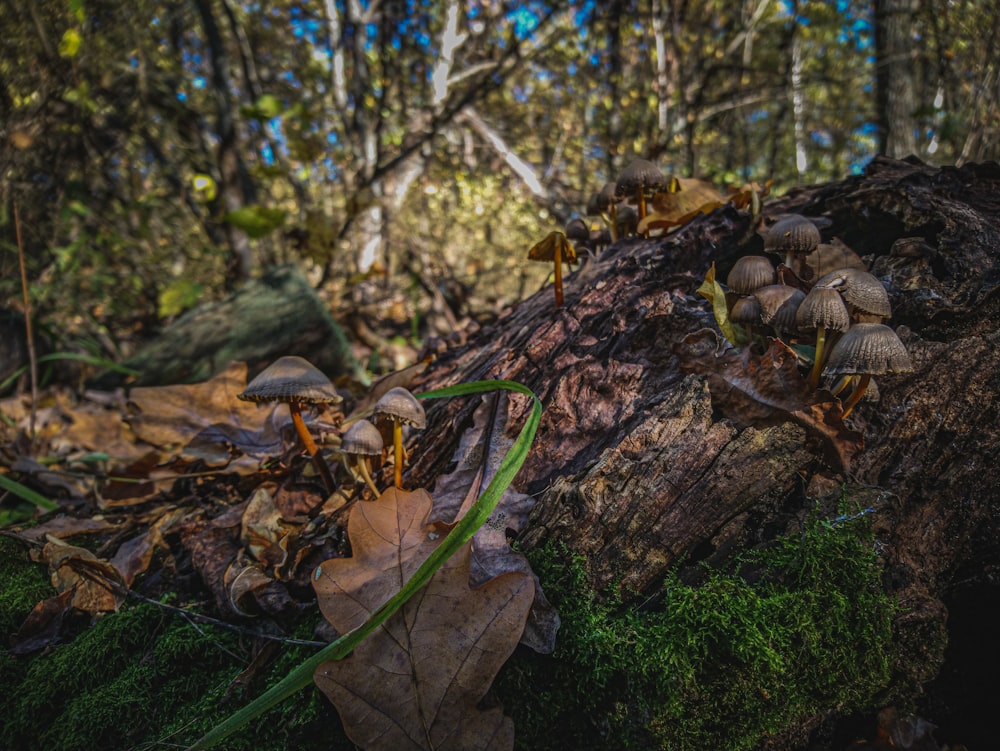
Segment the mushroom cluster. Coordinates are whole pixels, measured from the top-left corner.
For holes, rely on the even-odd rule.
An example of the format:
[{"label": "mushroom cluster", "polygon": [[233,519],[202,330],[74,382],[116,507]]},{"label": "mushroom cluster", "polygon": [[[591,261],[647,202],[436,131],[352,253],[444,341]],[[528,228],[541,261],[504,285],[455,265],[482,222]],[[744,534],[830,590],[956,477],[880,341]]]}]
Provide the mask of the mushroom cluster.
[{"label": "mushroom cluster", "polygon": [[847,417],[868,390],[872,377],[913,370],[905,345],[885,322],[892,315],[888,293],[879,280],[867,271],[862,260],[842,242],[822,243],[819,227],[807,217],[787,213],[769,225],[764,233],[764,251],[781,259],[776,268],[766,256],[750,255],[737,259],[726,279],[729,322],[740,327],[753,347],[772,335],[793,347],[810,362],[807,377],[810,388],[817,389],[826,377],[835,396],[844,394],[843,417]]},{"label": "mushroom cluster", "polygon": [[[402,487],[402,471],[407,459],[403,441],[403,426],[420,429],[426,426],[425,412],[419,401],[405,388],[393,387],[380,396],[370,411],[370,420],[359,416],[344,421],[350,425],[340,438],[339,453],[344,467],[357,486],[361,480],[377,499],[380,494],[372,475],[372,462],[381,459],[391,448],[395,487]],[[341,405],[343,399],[327,376],[301,356],[285,356],[272,363],[250,382],[238,398],[259,403],[287,403],[296,434],[313,461],[329,495],[340,487],[304,419],[304,413]],[[337,411],[335,426],[340,424],[344,414]],[[391,438],[388,442],[378,426],[382,426]]]}]

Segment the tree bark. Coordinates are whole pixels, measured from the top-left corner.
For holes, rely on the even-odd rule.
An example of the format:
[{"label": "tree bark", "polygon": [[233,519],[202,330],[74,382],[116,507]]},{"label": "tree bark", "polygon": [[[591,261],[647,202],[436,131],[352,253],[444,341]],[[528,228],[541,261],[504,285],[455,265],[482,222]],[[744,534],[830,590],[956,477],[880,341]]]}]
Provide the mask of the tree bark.
[{"label": "tree bark", "polygon": [[875,25],[877,114],[881,154],[898,159],[917,154],[915,112],[917,108],[915,90],[912,51],[915,44],[913,30],[916,0],[876,0],[874,5]]},{"label": "tree bark", "polygon": [[[940,666],[919,653],[927,633],[945,633],[948,599],[960,578],[986,587],[1000,571],[998,494],[990,473],[1000,458],[1000,357],[995,323],[1000,309],[1000,169],[995,164],[936,170],[919,163],[877,158],[864,175],[826,186],[800,189],[764,208],[771,215],[794,211],[828,219],[825,237],[839,236],[863,256],[890,293],[894,311],[892,320],[915,365],[913,373],[878,378],[879,401],[862,401],[846,422],[860,449],[845,468],[822,451],[823,440],[806,421],[741,420],[726,412],[725,398],[711,378],[684,368],[693,334],[717,326],[707,304],[694,293],[714,262],[721,280],[738,255],[762,250],[748,216],[728,206],[695,220],[669,237],[619,242],[566,282],[566,306],[555,309],[548,289],[516,305],[461,346],[444,351],[420,379],[419,390],[492,377],[528,384],[546,406],[536,440],[514,486],[538,499],[520,543],[525,549],[556,541],[581,554],[594,587],[638,600],[654,594],[672,567],[727,563],[736,553],[795,530],[818,505],[834,514],[841,496],[872,513],[888,588],[902,606],[895,626],[902,650],[912,649],[913,684],[928,680]],[[431,405],[409,482],[427,486],[444,471],[475,406],[455,400]]]}]

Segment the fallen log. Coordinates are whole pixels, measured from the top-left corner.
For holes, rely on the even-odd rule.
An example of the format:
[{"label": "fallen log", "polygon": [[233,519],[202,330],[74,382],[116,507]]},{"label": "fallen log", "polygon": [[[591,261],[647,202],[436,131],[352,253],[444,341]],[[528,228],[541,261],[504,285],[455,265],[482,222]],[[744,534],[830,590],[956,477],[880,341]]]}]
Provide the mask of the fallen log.
[{"label": "fallen log", "polygon": [[[843,499],[872,518],[886,591],[896,600],[895,637],[900,656],[895,681],[917,695],[942,668],[948,634],[948,609],[988,595],[994,602],[1000,565],[1000,491],[991,473],[1000,458],[1000,354],[997,327],[1000,299],[1000,166],[992,164],[945,168],[878,158],[863,174],[837,183],[798,189],[764,207],[768,217],[791,212],[824,218],[824,239],[838,237],[859,253],[890,293],[894,326],[913,359],[914,372],[878,378],[878,400],[865,399],[841,426],[808,419],[739,419],[703,365],[712,361],[699,332],[716,326],[710,307],[695,292],[714,263],[721,280],[738,256],[763,249],[748,215],[729,206],[701,216],[668,237],[621,240],[565,282],[565,307],[555,309],[548,289],[516,305],[461,346],[443,351],[416,384],[422,390],[478,379],[512,379],[531,387],[546,407],[531,455],[514,485],[537,498],[530,525],[518,535],[522,550],[557,544],[580,555],[588,580],[599,596],[640,603],[655,596],[672,570],[695,578],[701,565],[726,566],[737,554],[798,530],[817,508],[834,518]],[[455,401],[431,406],[409,482],[430,487],[444,471],[475,406]],[[820,715],[805,718],[772,747],[792,748],[821,723]]]}]

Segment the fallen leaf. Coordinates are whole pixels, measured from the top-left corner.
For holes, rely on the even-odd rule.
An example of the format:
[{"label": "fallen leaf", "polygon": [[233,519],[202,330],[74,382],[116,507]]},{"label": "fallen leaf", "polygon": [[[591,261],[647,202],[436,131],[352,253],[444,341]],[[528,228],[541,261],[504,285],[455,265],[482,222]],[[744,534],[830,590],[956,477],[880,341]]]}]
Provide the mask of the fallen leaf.
[{"label": "fallen leaf", "polygon": [[245,453],[260,455],[280,453],[282,447],[280,431],[271,420],[278,405],[268,408],[259,408],[256,403],[239,400],[236,395],[245,391],[247,369],[245,363],[233,363],[221,373],[203,383],[154,387],[138,387],[132,390],[128,404],[134,413],[127,419],[136,437],[154,446],[178,451],[199,437],[201,445],[208,440],[224,445],[232,444]]},{"label": "fallen leaf", "polygon": [[854,455],[863,447],[863,436],[845,427],[840,401],[825,390],[813,391],[800,372],[795,352],[779,340],[772,340],[769,349],[763,355],[755,356],[749,347],[740,349],[725,346],[712,329],[703,329],[686,336],[675,349],[681,372],[707,376],[714,407],[738,424],[760,426],[778,424],[790,420],[802,426],[813,436],[820,440],[826,460],[835,468],[847,471]]},{"label": "fallen leaf", "polygon": [[124,599],[124,595],[112,591],[107,581],[122,583],[121,575],[110,562],[99,559],[88,550],[61,542],[53,537],[42,549],[42,559],[48,564],[52,586],[60,593],[73,591],[69,606],[92,613],[116,611]]},{"label": "fallen leaf", "polygon": [[[473,537],[470,585],[477,586],[503,573],[517,571],[530,575],[535,583],[535,598],[520,642],[543,655],[554,651],[556,637],[560,624],[558,613],[545,596],[541,584],[524,555],[511,549],[508,535],[515,536],[527,525],[529,513],[535,502],[533,497],[508,487],[497,503],[493,513]],[[433,520],[452,524],[474,504],[491,480],[514,441],[506,432],[509,420],[509,399],[504,393],[483,396],[473,416],[473,426],[464,432],[452,459],[455,469],[450,473],[439,477],[435,484]]]},{"label": "fallen leaf", "polygon": [[[350,740],[368,750],[448,749],[452,751],[513,749],[513,722],[497,707],[481,711],[477,706],[488,690],[495,675],[516,646],[535,591],[530,578],[522,573],[506,573],[475,589],[469,586],[471,546],[467,544],[438,570],[430,582],[345,659],[322,664],[315,673],[315,682],[337,707]],[[352,558],[328,560],[315,570],[314,584],[322,613],[341,634],[356,628],[401,587],[440,542],[429,517],[433,500],[423,489],[411,492],[390,488],[376,502],[355,504],[349,516],[348,531],[354,553]]]},{"label": "fallen leaf", "polygon": [[48,598],[36,604],[11,640],[9,652],[16,655],[24,655],[44,648],[58,640],[65,617],[71,607],[70,603],[74,595],[73,590],[67,590],[59,594]]},{"label": "fallen leaf", "polygon": [[729,318],[729,312],[724,290],[717,280],[714,261],[696,292],[709,301],[712,306],[714,316],[719,327],[726,339],[735,346],[741,346],[749,342],[749,338],[740,328],[734,327]]}]

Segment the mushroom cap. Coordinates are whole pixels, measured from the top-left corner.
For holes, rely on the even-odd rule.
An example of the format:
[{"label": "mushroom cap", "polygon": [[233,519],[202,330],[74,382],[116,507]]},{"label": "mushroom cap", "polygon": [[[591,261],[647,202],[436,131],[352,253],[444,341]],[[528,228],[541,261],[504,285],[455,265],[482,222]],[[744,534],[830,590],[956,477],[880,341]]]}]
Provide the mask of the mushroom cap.
[{"label": "mushroom cap", "polygon": [[779,219],[769,228],[764,236],[764,245],[765,251],[782,254],[790,252],[794,254],[808,253],[814,250],[819,243],[821,239],[819,230],[814,223],[804,216],[796,214],[788,214]]},{"label": "mushroom cap", "polygon": [[424,409],[418,400],[407,389],[400,387],[394,387],[381,396],[373,408],[373,415],[377,418],[381,418],[394,421],[420,429],[426,428],[426,418]]},{"label": "mushroom cap", "polygon": [[749,296],[741,297],[734,302],[729,314],[729,319],[734,323],[746,325],[756,325],[761,323],[761,307],[759,302],[753,295]]},{"label": "mushroom cap", "polygon": [[244,401],[316,404],[332,404],[341,402],[342,398],[326,375],[304,358],[297,356],[283,356],[259,373],[247,386],[244,392],[237,396]]},{"label": "mushroom cap", "polygon": [[817,280],[815,287],[827,287],[837,289],[851,308],[869,314],[882,317],[891,317],[891,306],[886,289],[878,279],[866,271],[853,268],[834,270]]},{"label": "mushroom cap", "polygon": [[597,216],[609,210],[616,202],[616,198],[615,193],[616,183],[612,182],[606,182],[600,191],[593,193],[588,202],[586,208],[586,214],[589,216]]},{"label": "mushroom cap", "polygon": [[832,271],[849,268],[854,268],[867,271],[867,266],[861,258],[849,247],[837,238],[830,243],[819,243],[812,252],[798,256],[795,270],[799,277],[807,282],[813,282]]},{"label": "mushroom cap", "polygon": [[568,239],[578,242],[588,242],[590,239],[590,229],[584,221],[578,218],[573,218],[565,226],[565,234]]},{"label": "mushroom cap", "polygon": [[628,200],[634,198],[640,189],[649,193],[666,189],[668,180],[661,170],[652,162],[642,159],[634,159],[620,175],[616,183],[615,194],[616,198]]},{"label": "mushroom cap", "polygon": [[575,250],[564,233],[559,231],[552,231],[542,240],[529,250],[528,260],[553,262],[557,252],[561,254],[561,260],[570,263],[576,261],[577,255]]},{"label": "mushroom cap", "polygon": [[776,284],[776,272],[770,261],[762,256],[743,256],[738,259],[727,276],[726,285],[734,292],[741,295],[748,295],[761,287]]},{"label": "mushroom cap", "polygon": [[814,287],[806,296],[798,308],[796,315],[796,322],[799,331],[812,331],[821,328],[831,331],[843,332],[847,330],[850,324],[850,319],[847,308],[840,294],[835,290],[830,288]]},{"label": "mushroom cap", "polygon": [[761,306],[761,322],[782,332],[793,333],[797,331],[796,320],[796,314],[799,306],[805,297],[805,293],[796,288],[785,285],[775,284],[756,289],[753,294]]},{"label": "mushroom cap", "polygon": [[912,371],[913,367],[908,352],[896,334],[890,327],[879,323],[856,323],[847,330],[830,351],[825,372],[832,375],[851,374],[862,374],[879,375]]},{"label": "mushroom cap", "polygon": [[350,426],[342,436],[341,449],[343,453],[361,456],[375,456],[380,454],[384,448],[384,441],[380,432],[369,420],[359,419]]}]

